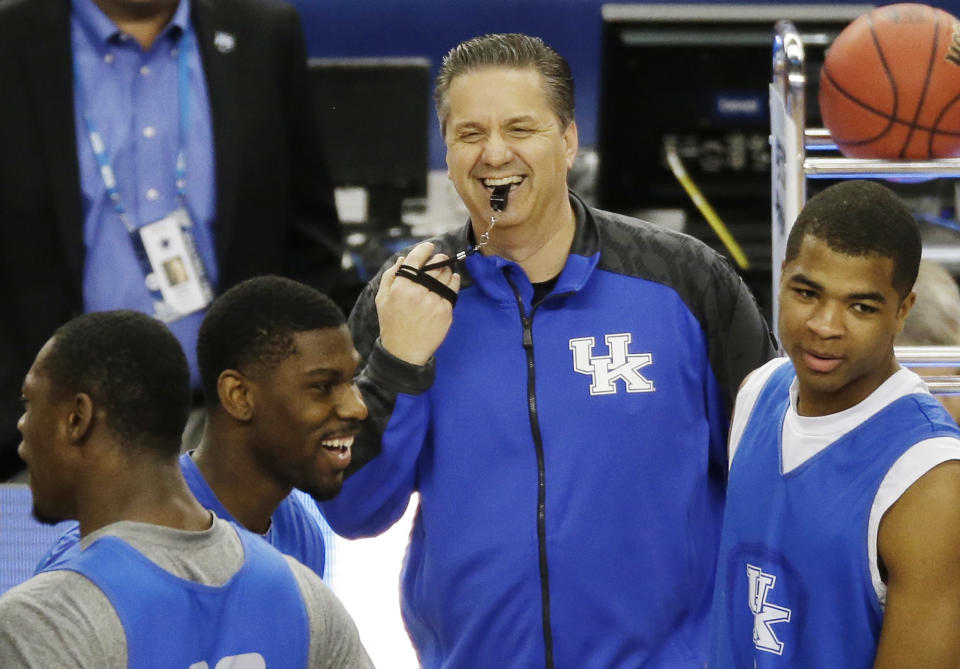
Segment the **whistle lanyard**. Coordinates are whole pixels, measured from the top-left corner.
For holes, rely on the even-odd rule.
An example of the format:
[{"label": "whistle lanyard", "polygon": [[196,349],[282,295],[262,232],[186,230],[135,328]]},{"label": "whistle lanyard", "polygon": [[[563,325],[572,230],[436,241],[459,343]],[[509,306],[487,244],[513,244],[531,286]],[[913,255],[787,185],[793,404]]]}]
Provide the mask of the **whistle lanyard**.
[{"label": "whistle lanyard", "polygon": [[[510,184],[494,187],[490,200],[490,206],[494,213],[490,218],[489,228],[478,239],[476,244],[472,247],[459,252],[452,258],[425,265],[417,270],[417,274],[434,269],[438,269],[448,266],[452,267],[470,255],[477,253],[484,246],[489,243],[491,233],[497,221],[496,213],[502,213],[506,208],[510,190]],[[410,269],[417,269],[404,266]]]},{"label": "whistle lanyard", "polygon": [[[114,210],[131,236],[136,237],[137,226],[129,219],[117,184],[115,171],[102,138],[89,112],[79,66],[74,57],[73,66],[78,103],[101,178]],[[175,179],[177,198],[181,206],[185,206],[186,160],[186,153],[185,149],[189,126],[189,75],[187,59],[188,48],[192,46],[193,33],[183,31],[177,50],[177,70],[179,125],[178,147],[175,168]],[[139,248],[137,254],[142,266],[147,257]],[[145,268],[145,275],[151,271],[148,262]]]}]

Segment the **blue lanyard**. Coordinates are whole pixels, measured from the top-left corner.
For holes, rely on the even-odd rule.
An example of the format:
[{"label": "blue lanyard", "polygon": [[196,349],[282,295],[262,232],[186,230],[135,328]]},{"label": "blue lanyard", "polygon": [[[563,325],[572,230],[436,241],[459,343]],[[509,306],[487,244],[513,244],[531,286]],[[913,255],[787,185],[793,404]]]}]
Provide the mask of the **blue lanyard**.
[{"label": "blue lanyard", "polygon": [[[129,219],[117,186],[116,175],[101,136],[90,116],[85,97],[79,65],[74,57],[73,66],[79,105],[82,110],[83,119],[88,133],[90,142],[106,191],[115,211],[128,232],[134,233],[136,228]],[[193,45],[191,32],[184,30],[178,48],[178,90],[179,128],[178,149],[175,170],[175,179],[178,201],[182,204],[185,199],[186,169],[186,156],[185,147],[189,125],[189,74],[187,60],[187,50]]]}]

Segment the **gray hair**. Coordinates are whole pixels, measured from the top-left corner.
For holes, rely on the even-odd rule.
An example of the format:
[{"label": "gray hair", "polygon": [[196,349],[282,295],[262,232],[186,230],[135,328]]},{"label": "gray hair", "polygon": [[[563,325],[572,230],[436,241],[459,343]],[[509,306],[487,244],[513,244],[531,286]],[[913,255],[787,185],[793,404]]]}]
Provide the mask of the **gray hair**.
[{"label": "gray hair", "polygon": [[574,120],[574,82],[568,62],[555,50],[539,38],[517,33],[505,34],[487,34],[462,42],[449,51],[443,60],[435,85],[434,100],[441,130],[445,134],[446,121],[449,113],[449,89],[454,79],[463,74],[480,69],[497,67],[516,69],[533,68],[542,76],[548,103],[559,119],[564,129]]}]

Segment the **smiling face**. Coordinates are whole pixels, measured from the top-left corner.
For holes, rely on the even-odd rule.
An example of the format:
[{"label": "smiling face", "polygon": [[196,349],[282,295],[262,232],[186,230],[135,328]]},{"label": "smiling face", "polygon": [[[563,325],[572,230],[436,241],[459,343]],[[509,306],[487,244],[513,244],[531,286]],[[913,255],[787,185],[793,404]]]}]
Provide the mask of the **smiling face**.
[{"label": "smiling face", "polygon": [[834,251],[822,240],[809,234],[804,236],[797,257],[783,265],[779,296],[779,331],[783,348],[792,360],[797,373],[799,388],[799,412],[806,416],[826,415],[850,408],[864,399],[899,368],[893,353],[893,338],[900,332],[915,298],[914,292],[903,299],[892,285],[894,259],[877,255],[853,256]]},{"label": "smiling face", "polygon": [[33,516],[42,523],[52,524],[76,517],[75,503],[72,496],[72,486],[75,479],[66,468],[61,455],[66,449],[67,441],[65,423],[72,407],[69,396],[57,392],[45,369],[44,362],[55,342],[51,339],[41,350],[23,382],[22,395],[24,410],[17,424],[22,439],[18,449],[18,454],[28,466],[29,483],[33,499]]},{"label": "smiling face", "polygon": [[534,68],[485,67],[459,75],[450,84],[445,128],[448,174],[477,228],[484,232],[491,216],[490,197],[496,185],[511,184],[506,211],[496,217],[500,229],[520,224],[542,226],[558,225],[569,208],[566,180],[568,170],[572,167],[578,144],[576,125],[573,121],[565,129],[549,105],[540,73]]},{"label": "smiling face", "polygon": [[255,458],[263,470],[282,485],[295,487],[320,500],[330,499],[338,493],[342,484],[344,470],[350,463],[353,438],[367,414],[367,409],[353,380],[359,359],[348,330],[345,326],[301,332],[294,335],[295,351],[270,369],[250,378],[256,411],[252,426],[254,430]]}]

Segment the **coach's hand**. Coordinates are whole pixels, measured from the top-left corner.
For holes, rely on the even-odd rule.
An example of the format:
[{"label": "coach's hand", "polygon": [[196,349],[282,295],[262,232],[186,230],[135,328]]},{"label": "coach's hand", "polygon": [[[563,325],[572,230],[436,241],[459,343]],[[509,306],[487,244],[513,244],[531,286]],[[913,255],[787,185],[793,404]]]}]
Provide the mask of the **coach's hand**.
[{"label": "coach's hand", "polygon": [[[381,344],[392,355],[411,364],[423,365],[429,360],[444,339],[452,323],[453,304],[449,299],[412,280],[397,275],[397,270],[403,265],[418,269],[424,265],[448,259],[444,254],[431,255],[433,251],[433,244],[425,241],[412,249],[406,258],[401,257],[383,273],[375,301],[380,325]],[[448,266],[430,271],[426,273],[457,294],[462,278]]]}]

